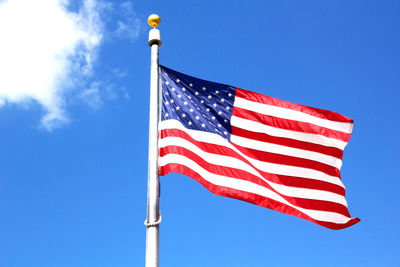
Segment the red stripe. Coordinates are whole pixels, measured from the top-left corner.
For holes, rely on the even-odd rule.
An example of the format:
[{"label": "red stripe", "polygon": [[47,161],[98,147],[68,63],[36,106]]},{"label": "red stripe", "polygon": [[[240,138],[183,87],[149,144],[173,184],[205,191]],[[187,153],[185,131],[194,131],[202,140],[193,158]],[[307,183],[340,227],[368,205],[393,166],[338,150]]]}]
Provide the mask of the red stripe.
[{"label": "red stripe", "polygon": [[159,149],[160,158],[169,154],[176,154],[184,156],[190,159],[195,162],[204,169],[210,172],[215,174],[239,179],[249,181],[272,190],[273,190],[270,185],[260,178],[248,172],[241,169],[234,168],[213,164],[207,161],[201,157],[186,148],[183,147],[170,145]]},{"label": "red stripe", "polygon": [[160,149],[160,156],[162,157],[168,154],[176,154],[184,156],[190,159],[195,162],[204,169],[214,174],[220,175],[237,179],[249,181],[259,185],[268,189],[276,193],[285,199],[292,204],[302,208],[325,211],[329,211],[339,213],[345,216],[350,217],[348,212],[347,207],[341,204],[328,201],[319,200],[311,199],[307,199],[295,197],[285,195],[274,189],[267,183],[256,176],[240,169],[232,168],[213,164],[206,161],[205,160],[186,148],[174,146],[168,146]]},{"label": "red stripe", "polygon": [[232,116],[235,116],[246,119],[261,123],[262,124],[272,126],[278,128],[283,129],[305,133],[317,134],[343,141],[347,142],[350,138],[351,134],[338,131],[319,126],[314,124],[292,120],[275,117],[248,110],[234,106]]},{"label": "red stripe", "polygon": [[277,137],[262,133],[250,131],[233,126],[232,127],[232,135],[240,136],[246,138],[264,142],[266,143],[270,143],[287,146],[289,147],[312,151],[315,152],[335,157],[341,160],[343,156],[343,152],[341,149],[333,147],[327,147],[322,145],[301,141],[283,137]]},{"label": "red stripe", "polygon": [[243,98],[251,101],[275,106],[293,110],[298,111],[320,118],[338,122],[348,122],[353,123],[353,120],[338,113],[326,110],[315,108],[293,103],[282,100],[268,96],[253,92],[238,88],[236,88],[235,97]]},{"label": "red stripe", "polygon": [[316,170],[327,174],[333,176],[340,178],[340,171],[336,168],[317,161],[291,156],[267,152],[249,148],[244,147],[236,144],[232,142],[232,144],[240,151],[247,156],[260,161],[284,165],[299,167]]},{"label": "red stripe", "polygon": [[233,150],[227,147],[219,145],[202,142],[198,141],[194,139],[184,131],[177,129],[165,129],[160,132],[160,138],[164,138],[170,136],[175,137],[179,137],[188,141],[195,145],[200,149],[206,152],[221,155],[237,158],[253,168],[259,173],[266,179],[272,182],[284,185],[305,188],[315,189],[339,194],[344,196],[344,188],[338,185],[323,181],[313,179],[297,177],[278,175],[262,171],[257,168],[253,165],[246,159]]},{"label": "red stripe", "polygon": [[227,197],[233,198],[244,201],[252,203],[257,205],[284,213],[302,218],[331,229],[336,230],[345,228],[350,226],[360,221],[360,219],[356,218],[350,219],[347,223],[343,224],[334,223],[330,222],[324,222],[316,220],[296,209],[280,202],[255,194],[244,191],[239,190],[221,186],[218,186],[211,183],[202,178],[199,174],[187,167],[179,164],[168,164],[160,168],[160,175],[165,175],[171,172],[175,172],[183,174],[188,176],[194,179],[200,183],[211,192],[217,195]]},{"label": "red stripe", "polygon": [[[322,181],[312,179],[302,178],[290,176],[281,175],[275,174],[277,175],[271,175],[269,181],[288,186],[297,187],[302,188],[313,189],[335,193],[340,195],[345,196],[345,189],[342,187],[338,185],[329,183]],[[263,175],[264,178],[265,176],[264,172],[259,172]]]}]

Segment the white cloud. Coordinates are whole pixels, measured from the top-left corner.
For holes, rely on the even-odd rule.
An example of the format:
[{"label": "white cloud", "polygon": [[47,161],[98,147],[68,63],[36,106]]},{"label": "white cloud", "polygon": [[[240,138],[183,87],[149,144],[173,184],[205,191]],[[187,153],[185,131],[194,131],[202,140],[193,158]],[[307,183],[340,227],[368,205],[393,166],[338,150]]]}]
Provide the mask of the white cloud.
[{"label": "white cloud", "polygon": [[[41,120],[41,126],[48,130],[56,128],[69,122],[67,104],[75,103],[75,98],[92,108],[96,109],[102,106],[105,100],[118,100],[118,94],[122,94],[125,99],[129,99],[129,95],[124,88],[116,91],[116,87],[111,81],[115,79],[120,80],[126,76],[127,71],[112,67],[109,77],[97,77],[93,67],[99,54],[100,46],[107,42],[112,43],[116,39],[136,40],[141,30],[141,22],[137,17],[130,2],[125,2],[119,5],[101,0],[90,0],[76,1],[81,4],[71,11],[69,0],[42,0],[38,1],[26,0],[0,0],[0,110],[7,105],[18,105],[26,108],[35,103],[43,106],[44,114]],[[113,17],[119,19],[111,21]]]},{"label": "white cloud", "polygon": [[117,28],[114,33],[115,36],[119,38],[126,38],[131,41],[135,41],[139,35],[141,30],[142,26],[141,20],[137,17],[135,12],[134,11],[133,6],[131,2],[127,1],[128,2],[124,2],[118,6],[118,10],[121,15],[121,19],[117,21]]},{"label": "white cloud", "polygon": [[121,79],[127,76],[128,72],[125,68],[125,70],[122,70],[117,68],[113,68],[115,69],[111,69],[112,74],[116,77],[116,78]]},{"label": "white cloud", "polygon": [[78,12],[67,11],[68,0],[43,0],[39,1],[25,0],[10,0],[0,2],[0,106],[11,104],[18,104],[30,102],[37,102],[43,106],[46,113],[41,121],[42,126],[49,130],[67,122],[68,120],[65,110],[65,101],[64,96],[65,90],[72,87],[75,82],[73,77],[77,78],[90,75],[92,71],[92,64],[96,57],[96,51],[102,40],[102,26],[99,16],[99,6],[95,0],[85,0]]},{"label": "white cloud", "polygon": [[79,98],[82,100],[92,108],[96,109],[100,107],[103,103],[103,101],[101,97],[100,96],[99,88],[101,84],[100,82],[96,81],[97,82],[92,82],[89,88],[84,90],[79,94]]},{"label": "white cloud", "polygon": [[123,93],[125,99],[128,100],[130,99],[130,95],[125,87],[122,87],[121,90]]}]

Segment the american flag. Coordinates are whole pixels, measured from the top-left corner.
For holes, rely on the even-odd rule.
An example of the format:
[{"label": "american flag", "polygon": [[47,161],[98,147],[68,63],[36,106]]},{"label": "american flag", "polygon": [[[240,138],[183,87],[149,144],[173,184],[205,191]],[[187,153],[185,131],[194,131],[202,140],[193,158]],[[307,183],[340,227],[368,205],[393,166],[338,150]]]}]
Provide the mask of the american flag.
[{"label": "american flag", "polygon": [[184,174],[198,181],[210,191],[218,195],[234,198],[302,218],[332,229],[341,229],[357,223],[360,219],[351,217],[348,211],[344,185],[339,174],[342,163],[343,150],[349,140],[354,121],[337,113],[283,101],[272,97],[226,85],[195,78],[161,66],[162,105],[161,120],[159,124],[159,175],[165,175],[171,172]]}]

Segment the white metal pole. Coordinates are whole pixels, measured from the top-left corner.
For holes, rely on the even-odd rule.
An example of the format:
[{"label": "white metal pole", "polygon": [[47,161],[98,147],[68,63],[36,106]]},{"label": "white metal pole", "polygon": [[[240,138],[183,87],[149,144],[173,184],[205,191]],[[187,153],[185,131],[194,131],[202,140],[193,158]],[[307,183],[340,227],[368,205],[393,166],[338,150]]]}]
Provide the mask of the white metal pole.
[{"label": "white metal pole", "polygon": [[[158,49],[161,44],[160,33],[158,29],[154,28],[149,31],[149,44],[151,47],[151,69],[150,92],[149,132],[148,168],[147,216],[145,223],[146,227],[146,267],[159,267],[159,224],[161,220],[161,216],[159,210],[159,187],[158,164],[158,132],[159,110],[159,70]],[[160,21],[159,17],[156,15],[151,15],[148,20],[151,26],[155,27],[159,25]]]}]

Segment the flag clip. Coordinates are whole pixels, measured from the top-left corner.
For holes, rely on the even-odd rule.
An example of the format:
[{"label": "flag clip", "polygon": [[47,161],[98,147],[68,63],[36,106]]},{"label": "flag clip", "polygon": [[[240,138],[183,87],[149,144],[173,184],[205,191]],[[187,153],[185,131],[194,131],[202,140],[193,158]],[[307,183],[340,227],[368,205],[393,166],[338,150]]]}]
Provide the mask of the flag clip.
[{"label": "flag clip", "polygon": [[162,219],[161,213],[160,212],[158,220],[156,222],[152,223],[147,222],[147,221],[148,220],[144,221],[144,225],[147,227],[150,227],[159,225],[161,223]]}]

